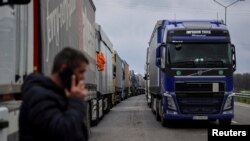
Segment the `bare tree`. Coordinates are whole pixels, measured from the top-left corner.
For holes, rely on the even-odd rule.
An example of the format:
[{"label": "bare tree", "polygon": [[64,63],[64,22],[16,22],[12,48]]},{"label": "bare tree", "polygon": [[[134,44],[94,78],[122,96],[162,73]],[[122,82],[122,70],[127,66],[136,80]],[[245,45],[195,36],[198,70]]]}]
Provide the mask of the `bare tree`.
[{"label": "bare tree", "polygon": [[244,73],[242,74],[238,73],[234,75],[234,90],[237,92],[239,92],[243,90],[250,90],[250,73]]},{"label": "bare tree", "polygon": [[237,92],[238,92],[243,89],[242,84],[241,86],[242,80],[242,74],[237,73],[237,74],[234,75],[234,91]]}]

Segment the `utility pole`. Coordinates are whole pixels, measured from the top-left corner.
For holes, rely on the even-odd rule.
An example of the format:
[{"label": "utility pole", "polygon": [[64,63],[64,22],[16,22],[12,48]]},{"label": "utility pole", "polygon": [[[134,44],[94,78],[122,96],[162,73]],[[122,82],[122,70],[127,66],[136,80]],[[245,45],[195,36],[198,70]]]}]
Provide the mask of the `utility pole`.
[{"label": "utility pole", "polygon": [[225,25],[227,22],[227,8],[231,6],[240,1],[246,1],[244,0],[236,0],[233,2],[227,5],[223,5],[222,3],[217,0],[212,0],[215,2],[225,8]]}]

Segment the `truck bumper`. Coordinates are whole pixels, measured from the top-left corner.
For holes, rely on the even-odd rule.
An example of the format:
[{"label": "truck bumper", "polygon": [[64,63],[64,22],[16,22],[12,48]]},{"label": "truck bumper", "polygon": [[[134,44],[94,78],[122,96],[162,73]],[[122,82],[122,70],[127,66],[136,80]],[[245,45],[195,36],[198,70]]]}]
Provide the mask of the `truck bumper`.
[{"label": "truck bumper", "polygon": [[235,116],[232,114],[224,114],[208,115],[190,115],[174,114],[164,114],[164,118],[167,119],[180,119],[195,120],[206,120],[221,119],[231,119]]}]

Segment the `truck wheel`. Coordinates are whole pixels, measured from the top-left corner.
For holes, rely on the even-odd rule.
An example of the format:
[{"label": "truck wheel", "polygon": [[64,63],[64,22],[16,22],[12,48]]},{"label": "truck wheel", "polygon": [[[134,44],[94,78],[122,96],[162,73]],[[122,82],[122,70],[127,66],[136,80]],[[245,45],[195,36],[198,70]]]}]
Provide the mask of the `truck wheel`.
[{"label": "truck wheel", "polygon": [[231,125],[231,120],[233,119],[220,119],[219,121],[219,125],[222,126],[227,126]]},{"label": "truck wheel", "polygon": [[161,123],[163,127],[168,127],[170,123],[168,122],[170,121],[166,119],[162,116],[164,115],[161,115]]},{"label": "truck wheel", "polygon": [[156,114],[156,119],[157,121],[161,121],[161,118],[159,114],[159,111],[157,111]]},{"label": "truck wheel", "polygon": [[161,100],[158,100],[157,98],[156,103],[156,119],[157,121],[161,121],[160,109],[161,107]]},{"label": "truck wheel", "polygon": [[166,125],[166,120],[163,115],[164,115],[164,113],[163,108],[164,110],[162,103],[161,106],[161,115],[160,116],[161,120],[160,118],[162,126],[165,127]]},{"label": "truck wheel", "polygon": [[[99,104],[97,103],[99,103],[97,99],[96,102],[96,118],[97,119],[93,120],[92,119],[91,126],[96,126],[98,124],[99,120]],[[90,107],[93,108],[93,105]]]},{"label": "truck wheel", "polygon": [[111,105],[112,101],[112,97],[110,96],[108,96],[108,98],[107,109],[105,113],[109,113],[110,111],[111,107],[112,103]]},{"label": "truck wheel", "polygon": [[152,98],[151,101],[152,99],[151,105],[151,109],[154,115],[156,113],[154,109],[155,105],[155,101],[153,96]]},{"label": "truck wheel", "polygon": [[163,115],[164,115],[164,109],[162,104],[161,103],[161,107],[160,120],[163,127],[172,127],[174,124],[174,120],[166,119],[165,119]]},{"label": "truck wheel", "polygon": [[101,105],[99,105],[99,110],[100,110],[99,115],[100,117],[99,116],[99,121],[103,119],[104,115],[104,107],[105,103],[104,102],[104,98],[101,98]]}]

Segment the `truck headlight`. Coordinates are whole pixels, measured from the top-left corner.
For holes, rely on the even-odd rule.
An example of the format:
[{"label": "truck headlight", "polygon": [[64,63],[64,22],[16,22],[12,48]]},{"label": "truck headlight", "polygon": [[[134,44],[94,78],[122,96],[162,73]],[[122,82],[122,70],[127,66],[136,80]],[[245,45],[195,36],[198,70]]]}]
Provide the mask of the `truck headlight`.
[{"label": "truck headlight", "polygon": [[164,96],[168,97],[167,98],[167,104],[169,109],[176,110],[176,106],[173,98],[169,93],[164,93]]},{"label": "truck headlight", "polygon": [[227,110],[232,108],[233,104],[233,98],[234,94],[233,93],[228,96],[224,106],[224,110]]}]

